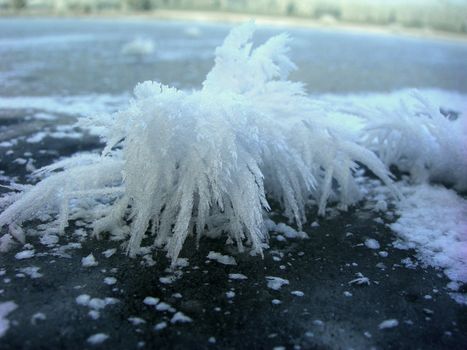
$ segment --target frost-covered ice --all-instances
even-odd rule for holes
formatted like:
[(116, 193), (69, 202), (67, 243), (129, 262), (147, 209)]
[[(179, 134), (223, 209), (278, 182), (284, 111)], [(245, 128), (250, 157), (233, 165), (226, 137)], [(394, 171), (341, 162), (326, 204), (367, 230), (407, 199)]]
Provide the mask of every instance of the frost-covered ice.
[(247, 276), (244, 275), (240, 273), (230, 273), (228, 276), (229, 279), (236, 280), (244, 280), (248, 279)]
[(398, 320), (396, 319), (387, 319), (389, 320), (385, 320), (378, 325), (378, 328), (382, 330), (385, 329), (393, 328), (398, 326), (399, 324)]
[(10, 322), (6, 317), (13, 311), (17, 308), (17, 304), (15, 302), (11, 301), (7, 301), (5, 302), (1, 302), (0, 305), (0, 337), (4, 336), (8, 330), (10, 326)]
[(423, 264), (443, 269), (446, 275), (453, 281), (467, 282), (467, 201), (453, 191), (440, 186), (422, 185), (418, 186), (405, 186), (404, 191), (406, 199), (398, 204), (398, 213), (401, 217), (389, 227), (400, 237), (395, 247), (406, 249), (411, 248), (416, 250), (418, 258)]
[(234, 258), (230, 256), (219, 254), (221, 253), (210, 251), (207, 257), (209, 259), (217, 261), (219, 263), (226, 265), (237, 265), (237, 264)]
[(289, 281), (286, 279), (285, 279), (278, 277), (270, 276), (266, 276), (267, 283), (267, 287), (274, 290), (279, 290), (282, 286), (287, 285), (289, 285)]

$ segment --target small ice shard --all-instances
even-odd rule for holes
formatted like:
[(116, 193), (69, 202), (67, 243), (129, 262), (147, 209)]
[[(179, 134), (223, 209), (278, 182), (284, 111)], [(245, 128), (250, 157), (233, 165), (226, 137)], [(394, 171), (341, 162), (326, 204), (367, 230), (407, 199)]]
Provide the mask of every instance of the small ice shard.
[(108, 258), (115, 254), (116, 250), (116, 248), (111, 248), (113, 249), (108, 249), (101, 253), (106, 257), (107, 258)]
[(117, 281), (117, 279), (113, 277), (105, 277), (104, 279), (104, 283), (108, 285), (114, 285)]
[(301, 291), (292, 291), (291, 294), (299, 297), (303, 297), (304, 295), (305, 294)]
[(98, 264), (98, 263), (95, 259), (92, 253), (87, 256), (81, 259), (82, 266), (85, 267), (90, 267), (97, 266)]
[(132, 325), (137, 326), (143, 324), (147, 323), (146, 322), (145, 320), (139, 317), (130, 317), (129, 316), (128, 321), (132, 323)]
[(234, 298), (236, 294), (234, 293), (236, 292), (230, 291), (229, 291), (225, 293), (227, 298), (229, 299)]
[(8, 330), (10, 325), (10, 321), (6, 318), (6, 316), (17, 308), (17, 304), (12, 301), (6, 301), (8, 302), (4, 302), (0, 303), (0, 337), (4, 336)]
[(217, 252), (211, 251), (210, 251), (207, 257), (209, 259), (217, 261), (219, 263), (226, 265), (237, 265), (236, 261), (233, 257), (225, 255), (223, 255)]
[(54, 245), (59, 242), (59, 238), (58, 236), (53, 234), (48, 233), (44, 235), (40, 238), (41, 245), (42, 244), (47, 246)]
[(368, 238), (370, 239), (366, 239), (364, 243), (366, 247), (370, 249), (374, 249), (375, 250), (380, 248), (380, 245), (378, 241), (374, 239)]
[(380, 330), (392, 328), (396, 327), (400, 324), (399, 323), (397, 319), (389, 319), (382, 322), (378, 325), (378, 327)]
[(93, 299), (89, 300), (88, 306), (93, 309), (97, 310), (105, 308), (105, 307), (107, 304), (105, 300), (100, 298), (91, 298)]
[(192, 319), (181, 312), (180, 311), (176, 313), (175, 313), (172, 318), (170, 322), (173, 324), (178, 323), (183, 323), (192, 322)]
[(270, 276), (266, 276), (267, 282), (267, 287), (274, 290), (278, 290), (284, 285), (288, 285), (289, 283), (289, 281), (285, 279), (278, 277)]
[(99, 319), (100, 315), (100, 312), (96, 310), (91, 310), (88, 312), (88, 316), (94, 320), (95, 320)]
[(247, 276), (244, 275), (240, 273), (232, 273), (228, 275), (228, 278), (234, 280), (243, 280), (248, 279)]
[(164, 312), (162, 311), (167, 311), (171, 309), (171, 305), (167, 303), (163, 302), (161, 302), (157, 304), (155, 308), (156, 308), (156, 310), (160, 311)]
[(160, 300), (161, 299), (153, 297), (147, 296), (149, 297), (145, 297), (145, 300), (144, 298), (143, 303), (147, 305), (151, 305), (153, 306), (158, 304)]
[(29, 266), (31, 267), (20, 268), (19, 271), (26, 274), (31, 278), (34, 279), (39, 278), (43, 276), (43, 274), (39, 273), (40, 268), (35, 266)]
[(155, 325), (154, 328), (155, 331), (159, 331), (167, 327), (167, 322), (163, 322), (165, 321), (161, 322)]
[(370, 285), (370, 280), (366, 277), (360, 272), (356, 273), (357, 278), (349, 282), (349, 284), (354, 284), (361, 285), (365, 284)]
[(37, 323), (37, 321), (45, 321), (47, 318), (45, 314), (41, 312), (37, 312), (39, 313), (35, 313), (31, 318), (31, 323), (32, 325), (36, 325)]
[(88, 305), (91, 298), (88, 294), (82, 294), (75, 298), (77, 304), (79, 305), (86, 306)]
[(35, 255), (35, 251), (33, 250), (23, 250), (25, 251), (18, 252), (15, 256), (16, 259), (21, 260), (31, 258)]
[(176, 279), (176, 277), (174, 276), (168, 276), (164, 277), (160, 277), (159, 279), (160, 283), (165, 284), (169, 284), (173, 283)]
[(108, 339), (110, 337), (106, 334), (102, 333), (97, 333), (87, 338), (87, 342), (92, 345), (97, 345), (102, 343)]

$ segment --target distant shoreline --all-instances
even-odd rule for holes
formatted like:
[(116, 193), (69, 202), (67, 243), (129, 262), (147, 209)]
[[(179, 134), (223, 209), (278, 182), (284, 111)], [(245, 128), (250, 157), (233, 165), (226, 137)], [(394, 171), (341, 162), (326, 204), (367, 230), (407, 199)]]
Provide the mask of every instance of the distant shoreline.
[(259, 25), (330, 30), (349, 32), (402, 36), (423, 39), (431, 39), (453, 41), (467, 43), (467, 35), (458, 33), (436, 30), (425, 28), (414, 28), (392, 25), (386, 26), (345, 22), (339, 21), (332, 18), (325, 18), (321, 20), (311, 19), (302, 17), (284, 16), (278, 16), (244, 13), (205, 11), (181, 10), (154, 10), (145, 12), (130, 12), (124, 13), (116, 11), (107, 11), (98, 13), (84, 14), (77, 13), (77, 14), (66, 13), (60, 14), (28, 11), (26, 12), (18, 12), (8, 11), (4, 13), (0, 13), (0, 18), (61, 18), (94, 19), (135, 19), (171, 21), (182, 21), (205, 22), (234, 24), (243, 22), (254, 19)]

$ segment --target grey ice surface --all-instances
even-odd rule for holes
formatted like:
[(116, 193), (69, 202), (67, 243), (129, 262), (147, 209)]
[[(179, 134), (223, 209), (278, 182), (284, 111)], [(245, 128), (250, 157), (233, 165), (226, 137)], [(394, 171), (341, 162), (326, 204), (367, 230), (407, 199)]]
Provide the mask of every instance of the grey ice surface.
[[(0, 257), (0, 302), (13, 300), (19, 307), (9, 314), (10, 328), (0, 340), (0, 349), (82, 349), (91, 348), (126, 349), (187, 349), (221, 348), (270, 349), (277, 347), (311, 349), (464, 349), (467, 342), (467, 309), (449, 297), (448, 281), (440, 271), (402, 264), (401, 260), (408, 258), (415, 262), (414, 252), (392, 248), (395, 237), (374, 212), (358, 206), (348, 212), (319, 220), (313, 207), (308, 213), (309, 223), (304, 227), (310, 239), (279, 241), (273, 233), (264, 259), (234, 252), (224, 245), (224, 240), (203, 239), (198, 250), (190, 239), (181, 254), (190, 264), (172, 272), (162, 251), (153, 254), (155, 265), (146, 267), (150, 259), (125, 257), (119, 242), (89, 238), (80, 241), (76, 223), (72, 223), (55, 247), (45, 247), (36, 236), (26, 239), (36, 250), (33, 258), (18, 260), (14, 255), (25, 248), (19, 246)], [(194, 24), (125, 21), (34, 20), (0, 20), (0, 96), (60, 96), (101, 93), (126, 94), (140, 80), (155, 79), (184, 88), (197, 86), (212, 64), (212, 49), (220, 43), (229, 27), (218, 25), (202, 25), (200, 38), (188, 38), (183, 29)], [(383, 91), (410, 86), (443, 88), (466, 92), (466, 46), (435, 41), (295, 29), (288, 30), (293, 38), (292, 56), (301, 69), (295, 75), (309, 84), (309, 90), (319, 93), (332, 92)], [(33, 159), (35, 167), (44, 166), (59, 158), (81, 151), (99, 150), (101, 146), (98, 140), (85, 134), (75, 138), (46, 136), (36, 144), (25, 141), (43, 129), (53, 133), (57, 126), (72, 123), (74, 119), (56, 112), (52, 121), (33, 117), (42, 110), (0, 109), (0, 142), (16, 141), (10, 146), (0, 148), (0, 184), (7, 184), (11, 178), (20, 183), (30, 182), (26, 165), (16, 159)], [(139, 61), (119, 55), (120, 46), (136, 36), (150, 36), (162, 50)], [(238, 265), (225, 265), (206, 258), (211, 251), (234, 257)], [(289, 281), (277, 290), (268, 288), (268, 275)], [(84, 267), (81, 259), (92, 253), (99, 265)], [(100, 344), (92, 344), (87, 339), (99, 333), (109, 336)], [(381, 246), (379, 250), (370, 249), (363, 244), (368, 239), (376, 239)], [(383, 321), (398, 320), (397, 327), (379, 329)], [(371, 284), (348, 283), (359, 277), (358, 273), (368, 278)], [(75, 298), (86, 294), (95, 301), (78, 304)], [(78, 241), (82, 247), (64, 251), (61, 247)], [(260, 39), (278, 30), (265, 28), (260, 31)], [(157, 305), (143, 302), (146, 297), (159, 298)], [(108, 259), (101, 253), (112, 248), (118, 249)], [(229, 279), (229, 274), (243, 274), (247, 279)], [(178, 312), (190, 318), (191, 322), (170, 322), (183, 319)], [(25, 273), (36, 266), (41, 276)], [(271, 217), (277, 222), (286, 220), (277, 214)], [(35, 229), (35, 223), (29, 223), (25, 229)], [(309, 225), (317, 219), (320, 226)]]

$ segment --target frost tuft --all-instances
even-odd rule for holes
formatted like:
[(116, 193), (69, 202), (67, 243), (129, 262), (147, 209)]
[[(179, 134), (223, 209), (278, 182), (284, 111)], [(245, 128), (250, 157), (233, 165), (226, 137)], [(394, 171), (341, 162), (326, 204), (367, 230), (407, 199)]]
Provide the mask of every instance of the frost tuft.
[(328, 202), (337, 202), (343, 211), (360, 199), (361, 195), (354, 173), (362, 165), (369, 169), (397, 194), (387, 169), (372, 151), (358, 144), (343, 127), (339, 128), (327, 120), (330, 108), (306, 95), (303, 84), (288, 80), (288, 76), (296, 67), (289, 57), (288, 36), (284, 34), (273, 37), (255, 48), (251, 40), (256, 27), (252, 22), (233, 29), (216, 52), (215, 64), (198, 91), (182, 91), (151, 81), (138, 84), (134, 90), (134, 97), (128, 107), (110, 115), (99, 115), (81, 119), (79, 126), (92, 129), (107, 143), (101, 154), (79, 154), (35, 171), (33, 175), (42, 180), (35, 186), (15, 187), (20, 193), (7, 194), (0, 204), (9, 205), (0, 215), (0, 226), (9, 225), (11, 235), (22, 241), (22, 235), (16, 228), (25, 221), (51, 214), (57, 220), (49, 225), (56, 232), (63, 235), (70, 219), (85, 219), (93, 222), (93, 235), (98, 238), (104, 233), (117, 240), (125, 240), (126, 252), (133, 257), (139, 254), (143, 238), (150, 238), (154, 246), (164, 248), (174, 265), (187, 237), (194, 234), (198, 243), (203, 236), (216, 237), (223, 235), (236, 244), (240, 252), (248, 248), (251, 254), (262, 254), (268, 235), (263, 213), (270, 209), (270, 199), (280, 205), (285, 216), (298, 227), (298, 232), (285, 225), (277, 224), (277, 230), (289, 237), (307, 238), (301, 230), (306, 221), (305, 208), (311, 197), (318, 206), (318, 215), (325, 215)]

